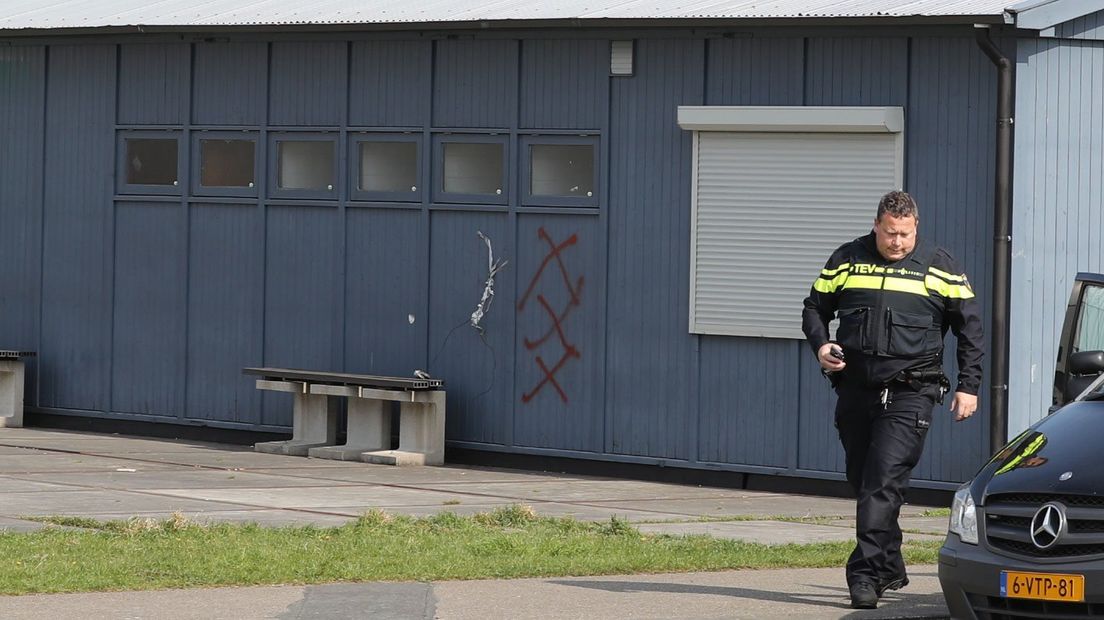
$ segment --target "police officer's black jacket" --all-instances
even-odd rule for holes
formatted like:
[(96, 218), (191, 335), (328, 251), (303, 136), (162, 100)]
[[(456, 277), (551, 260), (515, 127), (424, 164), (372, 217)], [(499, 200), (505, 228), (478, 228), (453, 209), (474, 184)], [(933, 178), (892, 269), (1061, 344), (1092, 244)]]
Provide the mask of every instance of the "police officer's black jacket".
[(949, 327), (958, 338), (957, 357), (959, 373), (957, 391), (976, 395), (980, 387), (983, 333), (979, 308), (967, 278), (960, 267), (946, 250), (918, 242), (911, 253), (899, 261), (887, 261), (879, 252), (872, 232), (839, 247), (831, 256), (804, 302), (803, 330), (815, 353), (829, 340), (829, 322), (838, 314), (839, 322), (836, 340), (845, 352), (844, 382), (876, 387), (885, 386), (904, 371), (938, 367), (942, 362), (944, 337)]

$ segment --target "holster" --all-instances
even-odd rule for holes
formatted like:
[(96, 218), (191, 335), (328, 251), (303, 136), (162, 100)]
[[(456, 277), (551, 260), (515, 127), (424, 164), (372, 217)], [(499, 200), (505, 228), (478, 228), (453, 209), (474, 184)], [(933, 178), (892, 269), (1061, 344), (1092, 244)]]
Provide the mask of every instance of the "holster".
[(893, 381), (908, 384), (914, 391), (921, 391), (925, 386), (933, 383), (939, 386), (938, 404), (942, 405), (946, 394), (950, 389), (950, 383), (941, 366), (934, 366), (926, 368), (904, 370), (895, 377)]

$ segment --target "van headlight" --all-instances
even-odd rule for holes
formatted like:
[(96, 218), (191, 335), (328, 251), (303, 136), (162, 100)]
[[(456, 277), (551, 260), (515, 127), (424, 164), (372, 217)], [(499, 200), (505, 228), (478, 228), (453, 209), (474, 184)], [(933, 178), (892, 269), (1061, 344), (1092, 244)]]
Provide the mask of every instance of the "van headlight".
[(970, 484), (968, 483), (959, 488), (955, 493), (951, 509), (949, 530), (959, 536), (962, 542), (976, 545), (978, 541), (978, 533), (975, 502), (970, 492)]

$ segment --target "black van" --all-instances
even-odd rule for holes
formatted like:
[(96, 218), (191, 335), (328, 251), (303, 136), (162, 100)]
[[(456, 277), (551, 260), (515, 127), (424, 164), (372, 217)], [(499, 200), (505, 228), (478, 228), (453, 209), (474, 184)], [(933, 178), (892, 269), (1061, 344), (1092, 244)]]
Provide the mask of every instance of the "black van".
[(1051, 413), (1015, 438), (988, 462), (972, 480), (959, 487), (953, 501), (948, 535), (939, 555), (939, 579), (953, 618), (1001, 619), (1010, 618), (1104, 618), (1104, 275), (1078, 273), (1066, 312), (1054, 381), (1054, 403)]

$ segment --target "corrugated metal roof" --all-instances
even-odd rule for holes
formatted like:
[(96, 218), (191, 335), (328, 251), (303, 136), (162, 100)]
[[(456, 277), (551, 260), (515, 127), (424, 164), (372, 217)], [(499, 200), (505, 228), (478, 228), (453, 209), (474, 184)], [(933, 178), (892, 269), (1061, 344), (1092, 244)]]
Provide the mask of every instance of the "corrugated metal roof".
[(432, 23), (490, 21), (652, 19), (874, 18), (1001, 16), (1009, 0), (685, 0), (676, 3), (653, 0), (393, 0), (159, 0), (7, 0), (0, 3), (0, 30), (146, 26), (155, 27), (373, 24)]

